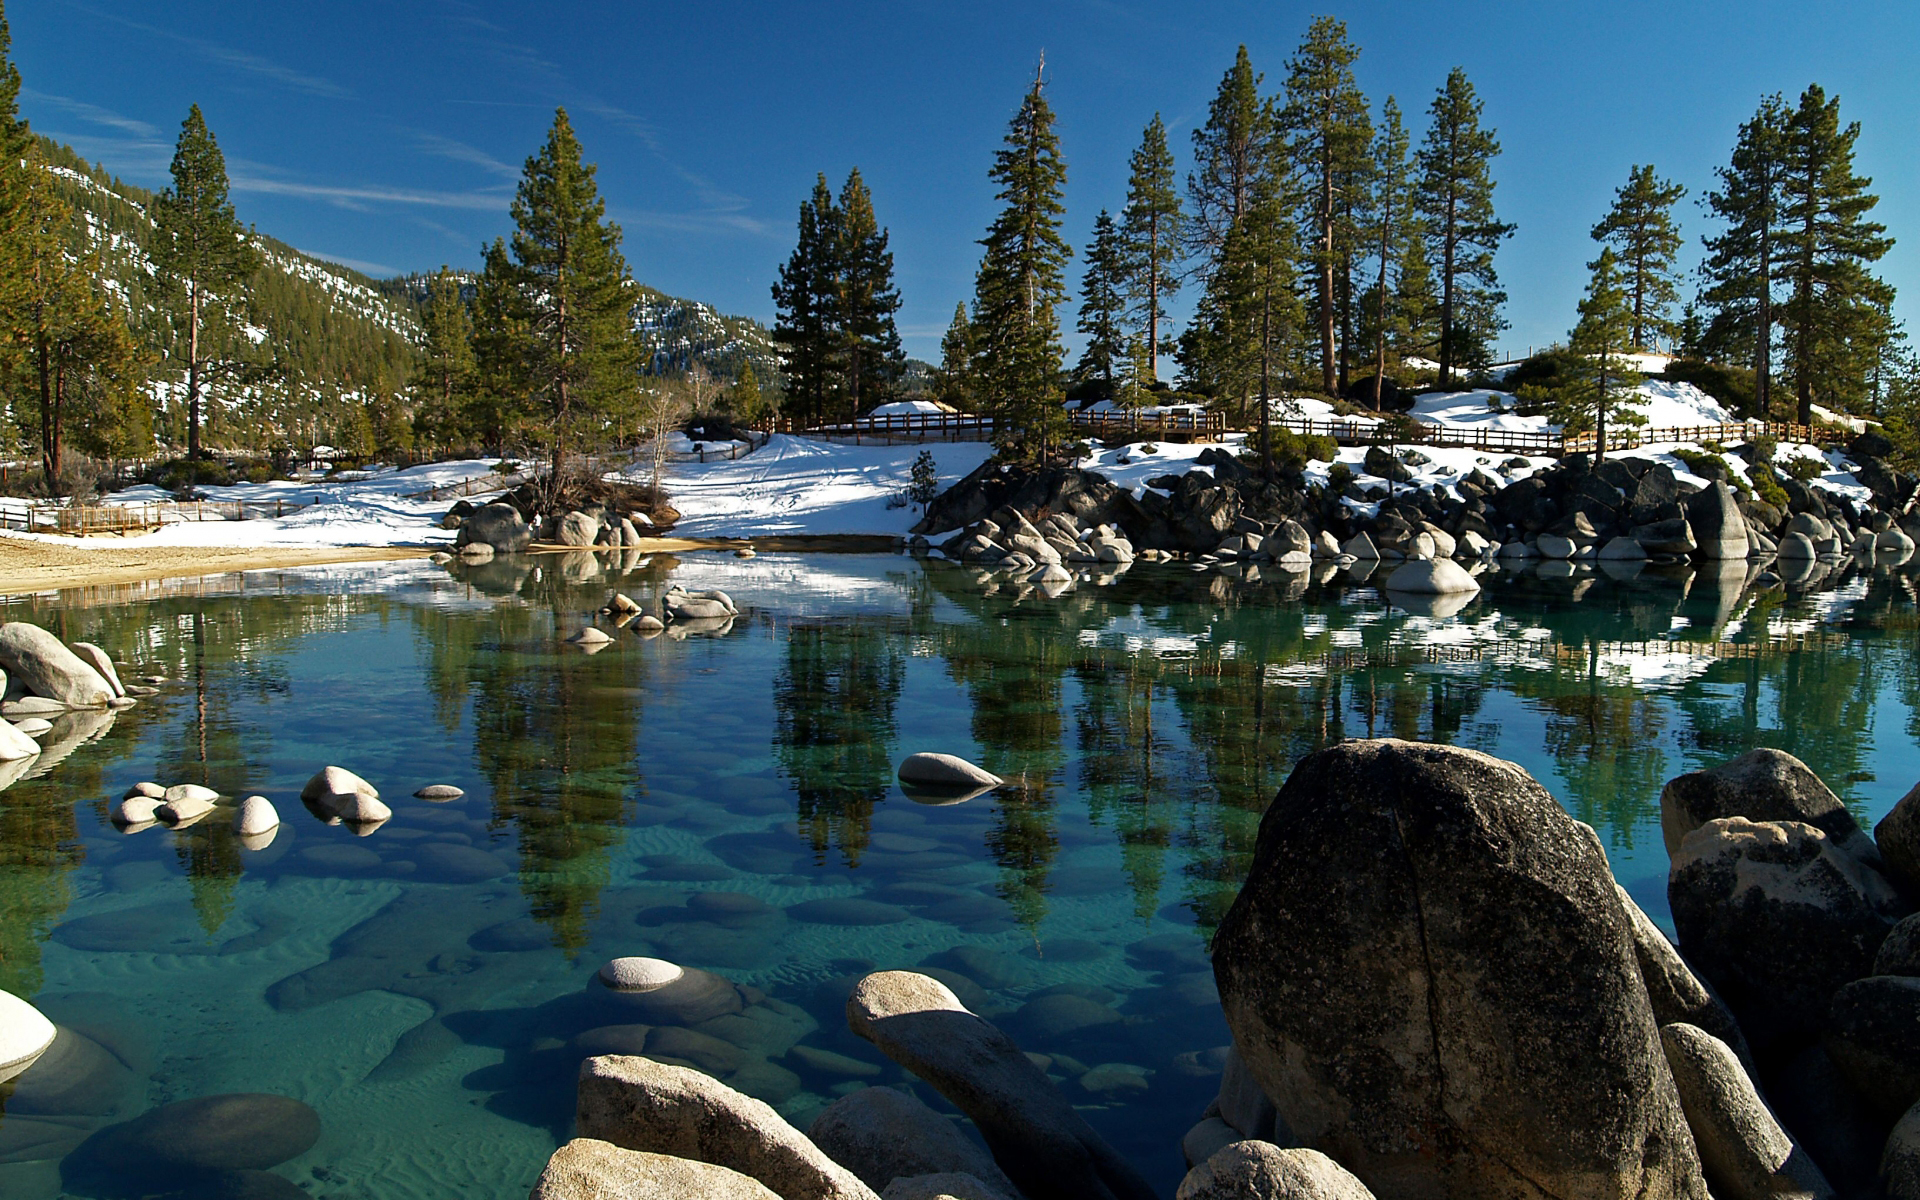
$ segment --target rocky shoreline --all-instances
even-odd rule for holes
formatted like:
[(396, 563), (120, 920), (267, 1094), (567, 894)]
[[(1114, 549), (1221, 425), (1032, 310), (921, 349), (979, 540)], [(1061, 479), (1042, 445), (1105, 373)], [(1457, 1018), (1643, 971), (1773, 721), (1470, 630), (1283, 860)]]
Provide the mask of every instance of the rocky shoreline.
[[(1600, 840), (1518, 766), (1468, 749), (1379, 739), (1342, 743), (1302, 759), (1263, 817), (1252, 870), (1214, 940), (1213, 967), (1230, 1032), (1217, 1099), (1179, 1139), (1190, 1167), (1176, 1200), (1456, 1200), (1495, 1196), (1748, 1200), (1785, 1196), (1910, 1200), (1920, 1193), (1920, 787), (1906, 796), (1870, 835), (1804, 763), (1769, 748), (1668, 782), (1660, 799), (1677, 947), (1613, 880)], [(1152, 1187), (1092, 1129), (1016, 1042), (930, 975), (884, 969), (858, 980), (846, 1004), (848, 1027), (971, 1117), (985, 1150), (906, 1092), (876, 1086), (848, 1092), (800, 1133), (770, 1108), (695, 1070), (640, 1053), (589, 1056), (580, 1069), (575, 1139), (558, 1150), (532, 1193), (534, 1200), (664, 1196), (801, 1200), (1148, 1200)], [(613, 977), (656, 1008), (732, 985), (664, 965)]]
[(1364, 464), (1370, 480), (1326, 488), (1310, 485), (1297, 467), (1267, 475), (1224, 448), (1209, 448), (1182, 474), (1153, 477), (1137, 495), (1094, 472), (1067, 468), (1027, 470), (990, 462), (934, 500), (916, 531), (916, 543), (946, 556), (1046, 584), (1077, 563), (1125, 565), (1139, 559), (1176, 558), (1205, 565), (1242, 564), (1302, 573), (1317, 563), (1364, 564), (1419, 562), (1434, 565), (1397, 571), (1384, 581), (1390, 590), (1432, 594), (1478, 590), (1471, 576), (1495, 563), (1756, 563), (1762, 582), (1812, 583), (1849, 558), (1896, 566), (1912, 561), (1920, 535), (1919, 480), (1886, 464), (1884, 440), (1868, 433), (1849, 449), (1872, 500), (1864, 502), (1784, 476), (1773, 481), (1785, 503), (1776, 505), (1751, 492), (1722, 459), (1707, 457), (1695, 466), (1713, 476), (1703, 488), (1656, 459), (1573, 456), (1540, 471), (1523, 459), (1492, 459), (1445, 486), (1405, 487), (1420, 451), (1371, 448)]

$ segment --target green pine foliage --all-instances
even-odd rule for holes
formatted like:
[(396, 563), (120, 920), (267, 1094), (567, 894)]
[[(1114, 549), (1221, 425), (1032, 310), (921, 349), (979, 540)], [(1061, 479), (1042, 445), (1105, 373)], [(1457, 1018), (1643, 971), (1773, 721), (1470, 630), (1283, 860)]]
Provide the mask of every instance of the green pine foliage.
[(1290, 63), (1277, 124), (1287, 139), (1291, 166), (1303, 187), (1301, 213), (1303, 264), (1312, 279), (1322, 392), (1335, 395), (1342, 381), (1338, 342), (1338, 336), (1350, 295), (1350, 262), (1357, 235), (1353, 215), (1370, 171), (1371, 126), (1366, 101), (1355, 81), (1352, 67), (1360, 52), (1348, 38), (1344, 23), (1329, 16), (1315, 19)]
[(1175, 183), (1175, 166), (1161, 117), (1157, 112), (1143, 133), (1141, 145), (1131, 157), (1127, 198), (1120, 222), (1127, 273), (1126, 287), (1133, 327), (1143, 332), (1148, 360), (1147, 380), (1157, 379), (1158, 360), (1163, 344), (1172, 344), (1161, 328), (1167, 320), (1166, 300), (1178, 292), (1182, 280), (1179, 268), (1185, 217)]
[(1866, 380), (1889, 336), (1892, 289), (1867, 268), (1894, 245), (1883, 225), (1868, 219), (1879, 198), (1869, 191), (1872, 180), (1854, 174), (1853, 152), (1861, 127), (1840, 122), (1838, 97), (1829, 98), (1817, 83), (1807, 88), (1787, 123), (1780, 209), (1780, 257), (1776, 277), (1787, 292), (1779, 314), (1784, 330), (1784, 375), (1793, 384), (1799, 424), (1812, 424), (1814, 399), (1843, 411), (1866, 400)]
[(1004, 455), (1020, 461), (1045, 462), (1064, 445), (1067, 426), (1061, 403), (1062, 348), (1056, 308), (1068, 298), (1063, 275), (1071, 250), (1061, 232), (1066, 172), (1041, 72), (1037, 74), (1009, 128), (989, 173), (1003, 207), (981, 242), (985, 250), (977, 273), (971, 326), (974, 345), (973, 373), (986, 406), (996, 421), (996, 441)]
[(851, 172), (837, 203), (822, 174), (800, 211), (798, 241), (772, 290), (779, 316), (774, 333), (786, 379), (791, 414), (813, 424), (850, 418), (887, 401), (897, 389), (906, 367), (895, 320), (901, 301), (893, 280), (893, 260), (886, 230), (878, 224), (869, 191), (857, 168)]
[(1580, 317), (1568, 340), (1580, 368), (1568, 398), (1576, 408), (1561, 423), (1573, 433), (1590, 428), (1597, 434), (1596, 458), (1606, 457), (1608, 425), (1643, 424), (1645, 418), (1625, 407), (1641, 378), (1628, 367), (1624, 356), (1635, 348), (1634, 333), (1636, 318), (1631, 302), (1633, 280), (1609, 247), (1604, 247), (1594, 263), (1588, 289), (1579, 306)]
[(1409, 140), (1397, 102), (1389, 95), (1382, 107), (1381, 121), (1373, 144), (1373, 192), (1366, 210), (1369, 222), (1363, 232), (1374, 262), (1373, 281), (1361, 299), (1360, 330), (1371, 352), (1375, 372), (1368, 398), (1377, 411), (1381, 406), (1385, 382), (1407, 357), (1429, 353), (1438, 337), (1434, 324), (1438, 308), (1424, 251), (1422, 228), (1413, 210), (1413, 182)]
[(1673, 217), (1673, 207), (1685, 193), (1685, 187), (1656, 177), (1652, 165), (1635, 165), (1626, 184), (1618, 189), (1610, 212), (1592, 229), (1592, 237), (1612, 248), (1627, 279), (1633, 318), (1631, 344), (1638, 349), (1653, 349), (1657, 337), (1671, 343), (1681, 332), (1671, 313), (1679, 298), (1673, 259), (1683, 241)]
[[(152, 207), (156, 228), (154, 262), (165, 291), (185, 325), (172, 351), (182, 364), (186, 378), (188, 459), (201, 458), (201, 416), (204, 386), (209, 377), (238, 378), (257, 358), (216, 356), (212, 337), (202, 337), (208, 327), (230, 326), (246, 321), (240, 286), (260, 269), (261, 257), (239, 222), (230, 201), (224, 157), (197, 104), (193, 104), (183, 124), (171, 166), (172, 186), (157, 197)], [(227, 347), (238, 346), (229, 336)]]
[(468, 422), (478, 369), (473, 346), (473, 321), (461, 293), (460, 280), (444, 264), (431, 283), (422, 318), (424, 336), (419, 361), (412, 380), (415, 408), (415, 423), (422, 437), (433, 446), (443, 449), (470, 443), (472, 433)]
[(1086, 251), (1077, 330), (1088, 337), (1085, 348), (1073, 374), (1078, 381), (1098, 380), (1106, 386), (1107, 397), (1111, 397), (1115, 376), (1126, 369), (1127, 339), (1123, 324), (1125, 301), (1123, 292), (1128, 276), (1125, 246), (1120, 231), (1109, 214), (1103, 209), (1096, 218), (1092, 239)]
[(971, 325), (964, 301), (957, 304), (954, 315), (941, 343), (941, 362), (933, 376), (931, 392), (934, 399), (947, 404), (960, 411), (971, 411), (977, 395), (973, 372), (974, 344)]
[(1430, 106), (1431, 124), (1417, 157), (1419, 173), (1415, 204), (1424, 222), (1429, 257), (1437, 269), (1440, 302), (1438, 355), (1440, 388), (1450, 387), (1458, 371), (1486, 365), (1492, 337), (1507, 326), (1498, 312), (1507, 297), (1499, 288), (1493, 258), (1499, 243), (1512, 234), (1514, 226), (1496, 220), (1493, 204), (1494, 181), (1490, 169), (1501, 148), (1492, 130), (1481, 127), (1483, 105), (1462, 69), (1454, 68)]
[(639, 411), (639, 349), (631, 327), (632, 285), (621, 249), (621, 228), (605, 219), (605, 205), (596, 188), (594, 166), (585, 162), (564, 108), (557, 110), (548, 139), (539, 152), (528, 159), (510, 211), (515, 222), (508, 302), (521, 327), (513, 353), (518, 381), (544, 432), (555, 487), (562, 481), (567, 454), (583, 444), (608, 441)]
[(1781, 251), (1781, 186), (1785, 171), (1788, 111), (1780, 94), (1764, 97), (1754, 116), (1740, 127), (1728, 165), (1715, 169), (1720, 185), (1705, 196), (1706, 208), (1724, 228), (1702, 239), (1707, 253), (1700, 267), (1701, 286), (1697, 302), (1706, 312), (1697, 347), (1707, 359), (1744, 364), (1755, 374), (1755, 415), (1770, 416), (1776, 313), (1774, 282)]

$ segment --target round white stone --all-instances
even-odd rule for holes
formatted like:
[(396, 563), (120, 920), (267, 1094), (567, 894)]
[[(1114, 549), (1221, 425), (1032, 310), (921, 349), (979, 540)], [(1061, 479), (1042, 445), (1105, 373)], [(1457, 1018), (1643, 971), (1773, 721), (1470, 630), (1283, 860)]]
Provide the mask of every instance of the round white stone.
[(257, 795), (250, 795), (243, 800), (236, 820), (235, 831), (243, 837), (267, 833), (276, 828), (281, 823), (277, 811), (267, 798)]
[(123, 796), (123, 799), (132, 799), (138, 796), (151, 798), (158, 800), (165, 798), (165, 789), (154, 783), (145, 781), (133, 784)]
[(53, 1042), (56, 1032), (54, 1024), (31, 1005), (8, 992), (0, 991), (0, 1081), (8, 1080), (25, 1070)]
[(452, 785), (435, 784), (418, 789), (414, 794), (416, 798), (433, 802), (445, 802), (464, 796), (464, 790)]
[(609, 961), (599, 970), (599, 978), (610, 989), (625, 992), (651, 992), (683, 978), (684, 972), (681, 967), (665, 960), (645, 957), (621, 957)]
[(165, 789), (162, 798), (169, 803), (177, 803), (182, 801), (211, 803), (218, 800), (219, 794), (216, 790), (195, 784), (180, 784)]
[(117, 814), (118, 822), (123, 825), (136, 825), (154, 821), (161, 801), (149, 796), (136, 795), (129, 797), (120, 804)]
[(603, 645), (613, 640), (611, 636), (598, 628), (590, 626), (582, 629), (567, 640), (571, 643), (581, 645)]

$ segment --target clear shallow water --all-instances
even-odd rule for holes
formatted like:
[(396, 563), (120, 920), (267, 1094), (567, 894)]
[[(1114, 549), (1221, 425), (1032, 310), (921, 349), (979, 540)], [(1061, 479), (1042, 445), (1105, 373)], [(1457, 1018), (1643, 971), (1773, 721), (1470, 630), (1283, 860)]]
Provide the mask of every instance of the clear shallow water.
[[(1342, 736), (1396, 735), (1466, 744), (1520, 762), (1603, 837), (1618, 877), (1657, 918), (1666, 913), (1657, 795), (1664, 780), (1765, 743), (1799, 754), (1869, 822), (1920, 779), (1920, 638), (1908, 579), (1857, 573), (1825, 593), (1751, 596), (1711, 578), (1500, 578), (1455, 617), (1411, 616), (1364, 583), (1284, 584), (1149, 566), (1054, 599), (984, 589), (970, 570), (888, 556), (631, 559), (604, 568), (583, 555), (462, 571), (387, 563), (62, 593), (0, 606), (174, 680), (42, 776), (0, 791), (0, 984), (95, 1040), (57, 1096), (10, 1096), (0, 1124), (0, 1195), (38, 1199), (62, 1194), (104, 1194), (72, 1149), (94, 1131), (172, 1101), (221, 1092), (277, 1092), (318, 1110), (321, 1140), (274, 1171), (320, 1197), (522, 1197), (572, 1118), (572, 1076), (582, 1053), (624, 1048), (684, 1058), (773, 1103), (798, 1124), (846, 1089), (904, 1077), (845, 1029), (841, 1006), (850, 978), (869, 969), (929, 964), (1032, 1051), (1049, 1055), (1066, 1094), (1169, 1195), (1181, 1172), (1177, 1141), (1217, 1086), (1208, 1052), (1227, 1041), (1204, 955), (1206, 934), (1238, 888), (1264, 805), (1297, 757)], [(749, 988), (747, 1010), (690, 1031), (639, 1016), (591, 982), (606, 957), (649, 952), (716, 971)], [(729, 590), (744, 614), (721, 636), (621, 638), (590, 656), (560, 642), (617, 588), (646, 603), (669, 581)], [(265, 851), (241, 847), (224, 812), (185, 830), (119, 833), (107, 817), (125, 787), (141, 778), (272, 797), (285, 824)], [(893, 765), (919, 748), (963, 753), (1026, 786), (954, 807), (916, 805), (893, 784)], [(366, 838), (313, 819), (296, 798), (307, 776), (331, 761), (378, 784), (396, 816)], [(425, 783), (459, 784), (468, 795), (444, 806), (408, 798)]]

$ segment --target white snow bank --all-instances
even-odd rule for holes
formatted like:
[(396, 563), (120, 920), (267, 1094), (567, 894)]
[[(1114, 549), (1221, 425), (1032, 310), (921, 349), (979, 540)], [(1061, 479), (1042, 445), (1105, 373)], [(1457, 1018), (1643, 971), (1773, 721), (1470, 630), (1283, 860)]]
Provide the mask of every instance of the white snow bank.
[[(1524, 416), (1509, 410), (1517, 400), (1512, 394), (1486, 389), (1447, 393), (1435, 392), (1419, 394), (1410, 413), (1417, 420), (1450, 428), (1545, 433), (1559, 429), (1546, 415)], [(1738, 418), (1693, 384), (1650, 379), (1638, 385), (1626, 407), (1640, 414), (1651, 428), (1681, 428), (1736, 423)]]
[(819, 534), (904, 535), (919, 518), (918, 505), (890, 509), (887, 502), (908, 487), (913, 462), (923, 449), (932, 454), (942, 489), (978, 467), (992, 452), (984, 443), (937, 443), (884, 446), (852, 446), (776, 434), (760, 450), (739, 460), (676, 464), (665, 482), (672, 504), (683, 514), (673, 533), (691, 537), (740, 537)]
[(880, 405), (868, 414), (868, 418), (878, 418), (919, 415), (939, 415), (956, 411), (949, 406), (936, 401), (926, 400), (903, 400)]

